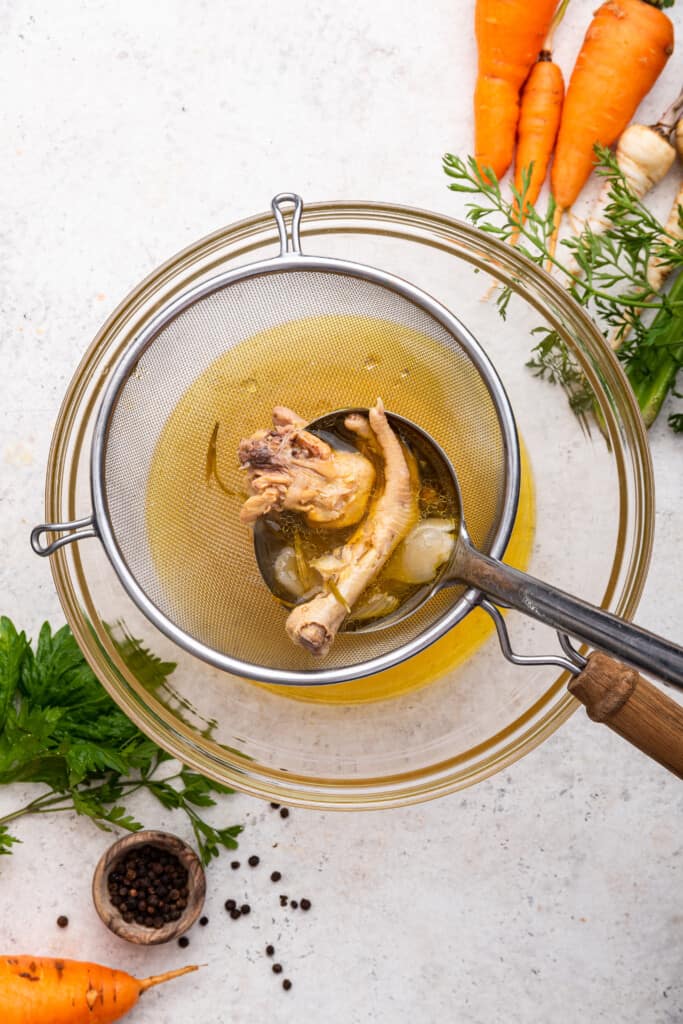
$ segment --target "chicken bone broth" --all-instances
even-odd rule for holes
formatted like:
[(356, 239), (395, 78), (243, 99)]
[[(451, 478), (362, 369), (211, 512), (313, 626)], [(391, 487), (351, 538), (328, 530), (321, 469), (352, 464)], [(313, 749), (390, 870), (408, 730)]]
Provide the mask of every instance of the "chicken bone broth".
[[(346, 405), (351, 395), (359, 407), (369, 408), (381, 394), (387, 408), (415, 422), (439, 442), (458, 471), (465, 514), (473, 541), (485, 547), (490, 520), (486, 511), (496, 500), (498, 477), (488, 455), (488, 445), (498, 426), (486, 410), (467, 403), (454, 412), (453, 399), (467, 370), (448, 346), (421, 331), (377, 317), (339, 314), (306, 317), (267, 328), (235, 344), (226, 340), (225, 350), (205, 367), (169, 409), (147, 475), (145, 512), (147, 544), (158, 581), (155, 601), (183, 630), (215, 649), (278, 668), (307, 669), (313, 657), (287, 639), (284, 624), (289, 610), (272, 596), (259, 571), (250, 531), (240, 523), (240, 510), (247, 497), (247, 479), (236, 455), (241, 440), (268, 426), (273, 408), (286, 405), (310, 421)], [(325, 703), (387, 699), (430, 684), (468, 660), (493, 631), (489, 618), (475, 610), (428, 650), (395, 667), (357, 681), (320, 687), (275, 687), (279, 697)], [(521, 504), (505, 559), (522, 570), (528, 565), (534, 537), (535, 503), (531, 471), (522, 450)], [(446, 519), (451, 512), (433, 506), (428, 517)], [(356, 641), (350, 636), (339, 639), (340, 650)]]
[[(260, 430), (239, 444), (239, 461), (248, 474), (250, 495), (241, 509), (240, 519), (250, 525), (261, 519), (256, 541), (262, 575), (287, 605), (298, 599), (285, 624), (290, 639), (319, 657), (327, 654), (345, 620), (348, 628), (370, 618), (378, 619), (392, 612), (421, 586), (434, 579), (453, 551), (455, 520), (433, 517), (446, 500), (435, 465), (428, 459), (429, 446), (418, 452), (391, 428), (380, 398), (367, 414), (351, 412), (343, 422), (331, 421), (328, 429), (314, 434), (306, 430), (306, 421), (294, 411), (280, 405), (273, 410), (273, 427)], [(339, 537), (339, 529), (357, 523), (356, 529)]]

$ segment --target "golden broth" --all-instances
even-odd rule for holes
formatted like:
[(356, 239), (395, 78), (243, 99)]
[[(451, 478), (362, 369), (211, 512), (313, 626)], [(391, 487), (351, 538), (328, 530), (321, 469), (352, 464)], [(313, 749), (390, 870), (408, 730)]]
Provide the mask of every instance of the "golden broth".
[[(239, 524), (239, 509), (245, 497), (245, 474), (239, 469), (236, 452), (240, 439), (269, 424), (273, 406), (287, 404), (308, 420), (348, 405), (369, 406), (381, 395), (387, 408), (407, 416), (443, 442), (444, 424), (452, 425), (458, 413), (452, 406), (453, 355), (444, 345), (413, 329), (376, 318), (338, 315), (300, 320), (296, 325), (297, 347), (292, 346), (292, 322), (262, 332), (227, 350), (189, 387), (169, 417), (158, 440), (149, 475), (146, 507), (149, 544), (156, 569), (171, 602), (194, 633), (223, 650), (231, 647), (221, 640), (238, 587), (245, 623), (258, 623), (266, 648), (270, 631), (278, 630), (277, 643), (284, 634), (284, 621), (275, 616), (274, 601), (255, 569), (250, 531)], [(367, 679), (326, 687), (272, 687), (276, 693), (298, 699), (342, 703), (381, 699), (421, 687), (468, 658), (490, 633), (493, 626), (483, 612), (475, 611), (437, 643), (408, 662)], [(476, 541), (477, 509), (472, 496), (494, 491), (493, 469), (486, 455), (485, 439), (491, 436), (492, 423), (472, 421), (463, 425), (469, 441), (455, 458), (468, 522)], [(506, 556), (510, 563), (524, 569), (531, 550), (534, 520), (534, 499), (528, 460), (523, 456), (520, 508)], [(317, 363), (310, 358), (323, 336), (326, 351), (339, 351), (339, 360)], [(213, 568), (211, 589), (205, 586), (207, 567)]]

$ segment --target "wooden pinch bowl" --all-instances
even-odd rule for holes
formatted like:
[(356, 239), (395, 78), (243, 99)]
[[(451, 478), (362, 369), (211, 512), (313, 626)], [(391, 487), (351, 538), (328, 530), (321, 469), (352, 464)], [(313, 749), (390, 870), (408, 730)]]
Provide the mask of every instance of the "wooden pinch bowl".
[[(143, 830), (120, 839), (107, 849), (100, 859), (94, 873), (92, 887), (93, 903), (102, 921), (114, 934), (132, 943), (148, 945), (161, 944), (172, 940), (190, 929), (200, 915), (204, 903), (206, 888), (205, 874), (199, 858), (192, 848), (175, 835), (155, 830)], [(176, 856), (188, 872), (188, 902), (180, 918), (157, 928), (124, 921), (121, 912), (111, 901), (108, 886), (109, 874), (127, 853), (145, 845), (151, 845)]]

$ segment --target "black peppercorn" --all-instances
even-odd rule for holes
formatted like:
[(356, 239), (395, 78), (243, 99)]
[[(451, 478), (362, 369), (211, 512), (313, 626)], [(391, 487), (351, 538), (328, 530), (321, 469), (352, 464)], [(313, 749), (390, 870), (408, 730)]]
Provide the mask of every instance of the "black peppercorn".
[(240, 862), (236, 860), (232, 861), (230, 865), (231, 869), (236, 870), (240, 867)]
[(289, 991), (290, 990), (292, 986), (292, 982), (288, 979), (284, 979), (282, 983), (282, 986), (285, 991)]
[(271, 802), (270, 805), (271, 808), (277, 810), (279, 809), (281, 805), (279, 803)]
[(256, 867), (260, 863), (260, 859), (257, 855), (253, 855), (249, 857), (248, 862), (249, 866)]
[(209, 922), (209, 920), (207, 916), (202, 916), (199, 921), (200, 926), (205, 927)]
[(230, 917), (234, 920), (236, 920), (240, 918), (241, 914), (241, 910), (236, 908), (235, 908), (230, 911)]
[(189, 939), (185, 936), (183, 936), (178, 939), (178, 945), (182, 948), (187, 948), (189, 945)]
[(300, 906), (302, 910), (307, 911), (311, 908), (312, 905), (310, 900), (304, 897), (300, 902)]
[(57, 922), (58, 927), (63, 929), (67, 927), (69, 923), (68, 917), (64, 916), (65, 915), (61, 915), (57, 918)]
[(274, 946), (269, 944), (267, 946), (265, 951), (267, 956), (271, 957), (272, 956), (273, 956), (275, 951)]
[(109, 873), (107, 880), (109, 898), (127, 923), (134, 922), (149, 928), (159, 928), (169, 921), (179, 919), (188, 902), (188, 872), (175, 854), (169, 854), (151, 845), (147, 844), (125, 854)]
[(289, 810), (286, 808), (281, 808), (279, 812), (280, 813), (280, 817), (284, 819), (288, 818), (289, 814)]
[(282, 874), (278, 871), (273, 871), (270, 877), (271, 881), (275, 883), (281, 880)]
[(227, 899), (224, 904), (226, 911), (231, 911), (235, 909), (237, 905), (235, 899)]
[(251, 909), (250, 905), (246, 903), (240, 907), (240, 910), (243, 915), (247, 915), (250, 913)]
[(272, 966), (272, 970), (274, 974), (279, 974), (281, 973), (283, 969), (281, 964), (279, 963), (274, 963)]

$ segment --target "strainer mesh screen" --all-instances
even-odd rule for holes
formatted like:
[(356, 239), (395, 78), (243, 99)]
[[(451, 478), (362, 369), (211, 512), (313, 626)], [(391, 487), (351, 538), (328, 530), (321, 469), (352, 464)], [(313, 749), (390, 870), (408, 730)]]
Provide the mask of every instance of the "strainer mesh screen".
[(264, 667), (302, 671), (347, 666), (379, 656), (411, 640), (443, 615), (460, 597), (464, 588), (453, 587), (437, 596), (410, 619), (387, 631), (357, 636), (341, 635), (323, 663), (293, 645), (284, 632), (286, 612), (266, 589), (255, 564), (251, 531), (238, 521), (247, 481), (237, 464), (238, 440), (269, 424), (273, 405), (286, 404), (308, 419), (345, 406), (369, 406), (381, 395), (387, 409), (415, 421), (435, 437), (452, 460), (461, 483), (466, 521), (475, 545), (488, 550), (502, 509), (506, 479), (503, 433), (489, 391), (477, 368), (457, 339), (424, 309), (382, 285), (340, 273), (307, 270), (264, 272), (224, 286), (195, 302), (159, 331), (122, 387), (112, 411), (104, 457), (104, 494), (112, 530), (124, 561), (146, 595), (174, 625), (215, 650)]

